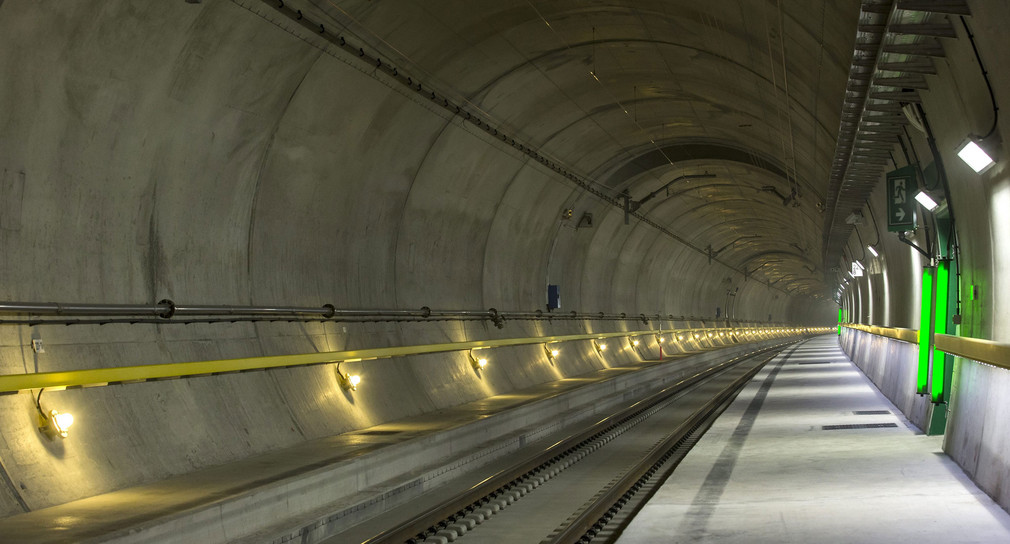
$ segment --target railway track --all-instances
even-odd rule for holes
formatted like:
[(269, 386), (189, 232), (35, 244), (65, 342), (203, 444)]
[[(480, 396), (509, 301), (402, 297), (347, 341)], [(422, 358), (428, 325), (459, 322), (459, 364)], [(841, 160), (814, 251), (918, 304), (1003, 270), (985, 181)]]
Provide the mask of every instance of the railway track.
[(655, 393), (586, 428), (570, 433), (564, 438), (498, 470), (449, 497), (431, 501), (432, 505), (374, 536), (336, 535), (324, 544), (356, 542), (371, 544), (511, 543), (595, 543), (612, 542), (636, 510), (651, 494), (651, 490), (668, 476), (698, 438), (755, 374), (786, 347), (778, 346), (722, 362)]

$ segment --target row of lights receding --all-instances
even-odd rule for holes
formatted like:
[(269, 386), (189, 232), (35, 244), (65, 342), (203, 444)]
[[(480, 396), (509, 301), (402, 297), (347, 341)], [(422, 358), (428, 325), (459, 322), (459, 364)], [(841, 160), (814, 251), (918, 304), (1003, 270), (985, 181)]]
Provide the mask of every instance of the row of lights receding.
[[(958, 157), (977, 173), (981, 173), (994, 165), (995, 161), (974, 141), (968, 140), (965, 144), (960, 147), (957, 152)], [(934, 212), (939, 207), (939, 203), (928, 193), (924, 190), (919, 190), (915, 196), (916, 201), (930, 212)], [(867, 245), (866, 248), (871, 253), (874, 258), (879, 257), (879, 253), (873, 245)], [(856, 262), (862, 268), (862, 263)]]
[[(739, 334), (748, 336), (765, 333), (790, 333), (813, 332), (823, 332), (831, 329), (826, 327), (819, 328), (790, 328), (768, 329), (758, 329), (742, 331), (731, 331), (729, 335)], [(346, 375), (340, 371), (338, 362), (336, 371), (339, 383), (345, 389), (354, 391), (361, 380), (360, 375)], [(488, 349), (486, 348), (471, 348), (467, 354), (472, 367), (476, 370), (482, 370), (488, 365), (488, 358), (474, 354), (475, 349)], [(548, 359), (553, 362), (560, 354), (560, 349), (543, 343), (543, 348)], [(593, 339), (593, 346), (601, 355), (608, 349), (608, 345), (601, 339)], [(662, 334), (656, 334), (656, 338), (659, 343), (665, 343), (666, 339)], [(633, 347), (640, 347), (640, 340), (632, 338), (630, 342)], [(685, 335), (677, 334), (677, 341), (685, 340)], [(692, 335), (696, 339), (701, 339), (701, 334), (696, 332)], [(726, 331), (719, 331), (719, 337), (725, 337)], [(716, 333), (708, 332), (707, 337), (714, 338)]]
[[(977, 173), (981, 173), (987, 170), (993, 166), (996, 162), (974, 141), (969, 139), (966, 143), (961, 146), (957, 151), (957, 156)], [(915, 196), (916, 201), (930, 212), (936, 211), (940, 204), (928, 193), (924, 190), (920, 190)]]
[[(51, 439), (57, 436), (65, 439), (68, 435), (68, 429), (74, 424), (74, 417), (71, 413), (59, 411), (55, 409), (44, 411), (40, 403), (43, 388), (36, 397), (36, 406), (39, 418), (39, 428), (42, 433)], [(746, 330), (738, 333), (748, 336), (756, 334), (778, 333), (821, 332), (831, 330), (830, 326), (817, 328), (789, 328)], [(341, 362), (337, 362), (336, 369), (337, 380), (341, 387), (350, 391), (356, 391), (357, 387), (361, 382), (361, 376), (357, 374), (346, 374), (340, 370)], [(473, 367), (477, 370), (484, 369), (488, 363), (488, 358), (473, 354), (475, 348), (468, 351), (468, 356)], [(552, 361), (560, 355), (560, 349), (543, 344), (546, 355)], [(607, 344), (597, 339), (593, 341), (595, 349), (602, 354), (607, 348)], [(640, 346), (640, 339), (631, 338), (630, 342), (632, 346), (636, 347)], [(656, 338), (659, 343), (665, 343), (665, 337), (661, 334), (657, 334)], [(681, 341), (685, 339), (684, 335), (678, 334), (677, 339)], [(692, 334), (697, 340), (701, 335), (696, 332)], [(725, 331), (720, 331), (718, 336), (725, 336)], [(707, 337), (714, 337), (714, 333), (708, 332)], [(730, 335), (737, 334), (737, 331), (730, 331)]]

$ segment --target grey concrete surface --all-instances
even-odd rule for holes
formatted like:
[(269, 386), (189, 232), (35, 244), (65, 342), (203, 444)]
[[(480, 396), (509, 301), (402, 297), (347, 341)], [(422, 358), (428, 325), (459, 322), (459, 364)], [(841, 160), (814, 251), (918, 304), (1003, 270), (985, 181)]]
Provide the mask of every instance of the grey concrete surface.
[[(271, 6), (264, 2), (142, 3), (119, 1), (47, 4), (7, 0), (0, 7), (0, 105), (0, 174), (3, 180), (1, 299), (126, 303), (169, 299), (207, 304), (333, 304), (350, 308), (414, 307), (533, 309), (543, 307), (545, 283), (561, 284), (565, 309), (713, 316), (736, 287), (734, 318), (806, 321), (822, 311), (761, 282), (785, 276), (789, 265), (771, 261), (749, 280), (640, 222), (624, 227), (621, 211), (602, 203), (520, 153), (444, 112), (287, 22), (279, 27)], [(586, 342), (554, 367), (535, 348), (502, 351), (484, 375), (473, 374), (463, 353), (358, 364), (367, 384), (354, 396), (338, 390), (331, 368), (298, 369), (101, 389), (46, 392), (42, 403), (75, 413), (78, 421), (71, 440), (51, 443), (37, 433), (29, 394), (0, 397), (0, 456), (4, 469), (0, 514), (16, 514), (173, 476), (382, 422), (436, 410), (638, 358), (626, 352), (601, 361)], [(349, 5), (364, 26), (384, 32), (392, 28), (374, 17), (392, 17), (402, 28), (387, 36), (396, 47), (405, 36), (417, 41), (401, 65), (425, 73), (437, 70), (450, 89), (464, 90), (514, 133), (597, 178), (625, 163), (626, 119), (598, 132), (586, 112), (614, 102), (607, 90), (586, 87), (583, 52), (565, 52), (527, 3), (497, 4), (491, 9), (436, 12), (417, 3), (406, 10)], [(592, 323), (514, 324), (501, 331), (479, 324), (251, 324), (0, 328), (0, 373), (51, 371), (484, 338), (608, 330), (624, 326)], [(699, 199), (724, 200), (737, 189), (708, 188), (666, 202), (652, 214), (697, 245), (718, 248), (733, 240), (735, 229), (696, 209)], [(697, 101), (696, 135), (727, 101), (734, 101), (720, 134), (746, 120), (764, 135), (777, 129), (757, 119), (770, 109), (749, 91), (707, 99), (690, 90), (663, 117), (687, 115)], [(726, 58), (761, 52), (747, 42), (764, 31), (733, 14), (741, 38), (707, 59), (722, 85), (741, 72), (765, 94), (775, 90), (764, 76)], [(767, 175), (744, 163), (669, 164), (633, 187), (636, 196), (654, 188), (656, 177), (704, 169), (765, 184)], [(659, 59), (689, 74), (698, 62), (682, 63), (708, 40), (699, 35), (683, 45), (658, 45)], [(663, 29), (640, 27), (624, 37), (631, 43), (689, 25), (670, 10)], [(592, 29), (576, 7), (559, 5), (546, 15), (567, 18), (579, 34)], [(553, 101), (540, 99), (559, 90), (540, 72), (553, 63), (569, 75)], [(604, 62), (613, 75), (627, 59), (621, 47), (609, 47)], [(828, 133), (837, 116), (829, 95), (812, 97), (825, 102), (820, 123)], [(754, 269), (775, 256), (750, 258), (751, 249), (725, 262)], [(844, 59), (849, 32), (840, 32), (825, 46)], [(470, 18), (464, 35), (443, 32), (451, 18)], [(764, 136), (748, 138), (767, 155), (776, 147)], [(574, 229), (583, 212), (595, 213), (594, 227)], [(843, 78), (844, 62), (823, 73), (832, 82)], [(783, 211), (809, 224), (809, 208)], [(46, 353), (32, 353), (30, 338), (43, 339)], [(784, 234), (779, 230), (762, 234), (774, 246)], [(729, 202), (739, 215), (748, 204), (736, 197)], [(827, 167), (811, 159), (801, 165), (814, 172)], [(819, 31), (789, 33), (810, 42)], [(560, 218), (568, 206), (576, 211), (571, 222)], [(611, 14), (603, 9), (590, 18), (603, 21)], [(832, 147), (826, 131), (821, 153)]]
[[(668, 233), (625, 215), (616, 207), (394, 80), (390, 75), (280, 15), (273, 1), (5, 0), (0, 15), (0, 300), (139, 303), (168, 299), (197, 304), (274, 304), (355, 308), (542, 309), (546, 284), (560, 284), (564, 311), (643, 313), (823, 324), (836, 308), (827, 298), (836, 276), (822, 264), (824, 203), (860, 2), (620, 0), (602, 4), (572, 0), (467, 2), (289, 0), (285, 2), (407, 73), (574, 172), (615, 202), (625, 190), (636, 200), (682, 175), (708, 173), (716, 177), (675, 183), (639, 210)], [(357, 363), (368, 385), (352, 396), (342, 393), (328, 367), (45, 393), (42, 403), (75, 413), (73, 438), (53, 443), (39, 435), (29, 394), (0, 396), (0, 518), (185, 474), (342, 433), (656, 355), (623, 351), (601, 358), (584, 342), (552, 367), (536, 347), (500, 350), (487, 372), (474, 374), (463, 353)], [(619, 330), (633, 324), (589, 322), (508, 323), (502, 331), (481, 323), (382, 323), (51, 326), (0, 325), (0, 373), (39, 372), (478, 339)], [(998, 274), (1010, 262), (1002, 213), (1010, 201), (1004, 162), (980, 176), (966, 169), (952, 153), (961, 139), (987, 130), (992, 114), (984, 82), (958, 23), (959, 39), (947, 39), (923, 97), (951, 183), (951, 203), (957, 214), (963, 285), (978, 286), (979, 298), (963, 302), (964, 334), (1006, 341), (1010, 290)], [(871, 242), (884, 253), (840, 301), (857, 322), (914, 327), (920, 256), (884, 231), (879, 189), (845, 252), (853, 259)], [(971, 22), (999, 104), (1010, 98), (1003, 28), (1010, 15), (1005, 2), (970, 0)], [(966, 452), (962, 465), (975, 467), (971, 451), (989, 451), (998, 467), (1007, 430), (982, 423), (1001, 416), (1004, 404), (994, 395), (960, 400), (964, 415), (951, 429)], [(928, 163), (925, 137), (911, 128), (907, 148)], [(985, 465), (969, 471), (998, 489), (1003, 478)], [(989, 143), (1005, 158), (1005, 114)], [(31, 339), (44, 340), (45, 353), (33, 353)]]
[[(1010, 3), (977, 0), (967, 2), (973, 15), (964, 19), (972, 32), (994, 93), (992, 99), (961, 19), (950, 17), (959, 38), (944, 41), (945, 57), (936, 62), (936, 76), (929, 76), (929, 89), (921, 93), (923, 107), (936, 139), (936, 146), (949, 182), (948, 202), (956, 217), (960, 304), (953, 310), (961, 316), (960, 335), (1006, 342), (1010, 339), (1010, 323), (1007, 303), (1010, 289), (1001, 274), (1010, 262), (1010, 251), (1004, 242), (1010, 237), (1005, 213), (1010, 188), (1005, 160), (1008, 154), (1006, 139), (1008, 116), (995, 114), (992, 106), (1009, 102), (1005, 35), (1001, 30), (1010, 18)], [(846, 249), (849, 259), (863, 259), (868, 266), (868, 275), (852, 280), (840, 302), (855, 323), (918, 329), (922, 267), (930, 264), (913, 249), (900, 243), (892, 233), (886, 232), (886, 197), (884, 185), (879, 183), (863, 211), (868, 220), (856, 228)], [(1010, 477), (1010, 464), (1001, 449), (1010, 439), (1010, 427), (992, 424), (1006, 413), (1006, 378), (1001, 370), (961, 362), (943, 448), (984, 489), (1010, 510), (1010, 500), (1005, 483)], [(925, 420), (927, 408), (907, 385), (914, 382), (915, 350), (884, 339), (860, 340), (846, 350), (886, 394), (918, 426)], [(966, 140), (983, 136), (994, 126), (994, 133), (981, 142), (998, 162), (983, 173), (975, 173), (955, 153)], [(935, 161), (924, 134), (910, 125), (905, 147), (913, 161), (925, 165)], [(921, 226), (911, 238), (920, 246), (926, 245), (927, 233)], [(905, 165), (904, 150), (895, 149), (893, 167)], [(874, 243), (882, 255), (874, 259), (864, 248)]]
[[(1004, 400), (1010, 392), (1010, 371), (956, 357), (952, 381), (952, 397), (948, 406), (946, 427), (942, 442), (943, 451), (967, 473), (981, 489), (990, 495), (1005, 509), (1010, 510), (1010, 490), (1003, 484), (1010, 476), (1010, 464), (1004, 452), (1008, 446), (1007, 428), (1003, 423), (1007, 409)], [(927, 429), (930, 406), (928, 397), (914, 394), (919, 348), (910, 344), (871, 335), (857, 330), (845, 329), (840, 341), (844, 350), (892, 403), (919, 429)]]
[(430, 493), (461, 475), (474, 473), (530, 444), (569, 432), (572, 427), (589, 424), (621, 408), (628, 400), (645, 396), (732, 357), (781, 343), (775, 339), (665, 359), (615, 366), (399, 420), (357, 431), (315, 440), (146, 485), (132, 487), (0, 519), (0, 533), (4, 540), (39, 543), (52, 542), (281, 542), (293, 538), (312, 543), (376, 516), (389, 516), (414, 503), (424, 503)]
[[(859, 544), (929, 540), (968, 543), (993, 543), (1010, 541), (1010, 515), (979, 489), (941, 449), (940, 438), (922, 435), (873, 385), (841, 351), (834, 336), (824, 336), (808, 341), (791, 356), (769, 364), (734, 401), (636, 517), (618, 541), (622, 544), (662, 542), (777, 543), (813, 542)], [(841, 425), (890, 422), (894, 428), (822, 430), (824, 425)], [(887, 411), (883, 414), (857, 415), (856, 411)]]
[(916, 385), (919, 348), (915, 345), (869, 334), (851, 329), (843, 329), (839, 342), (843, 350), (860, 369), (891, 402), (919, 429), (928, 429), (930, 401), (928, 397), (916, 394)]

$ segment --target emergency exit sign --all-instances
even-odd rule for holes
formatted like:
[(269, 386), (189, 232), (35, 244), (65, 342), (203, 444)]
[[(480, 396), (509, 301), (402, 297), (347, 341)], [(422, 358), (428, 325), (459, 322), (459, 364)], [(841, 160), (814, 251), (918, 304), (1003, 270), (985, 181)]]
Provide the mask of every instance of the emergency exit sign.
[(888, 173), (886, 178), (887, 184), (887, 195), (888, 231), (895, 232), (914, 230), (915, 226), (915, 202), (914, 197), (918, 189), (915, 170), (914, 166), (907, 166)]

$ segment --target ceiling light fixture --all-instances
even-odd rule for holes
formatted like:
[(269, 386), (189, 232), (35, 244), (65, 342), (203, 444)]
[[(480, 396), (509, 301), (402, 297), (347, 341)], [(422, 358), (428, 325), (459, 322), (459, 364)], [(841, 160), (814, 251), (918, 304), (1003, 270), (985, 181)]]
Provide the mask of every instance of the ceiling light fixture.
[(871, 245), (867, 245), (867, 250), (871, 253), (873, 257), (878, 257), (879, 255), (876, 249)]
[(915, 196), (916, 201), (929, 211), (932, 212), (938, 208), (939, 204), (928, 194), (924, 191), (920, 190)]
[(957, 155), (977, 173), (980, 173), (992, 166), (995, 162), (975, 141), (969, 140), (957, 150)]

